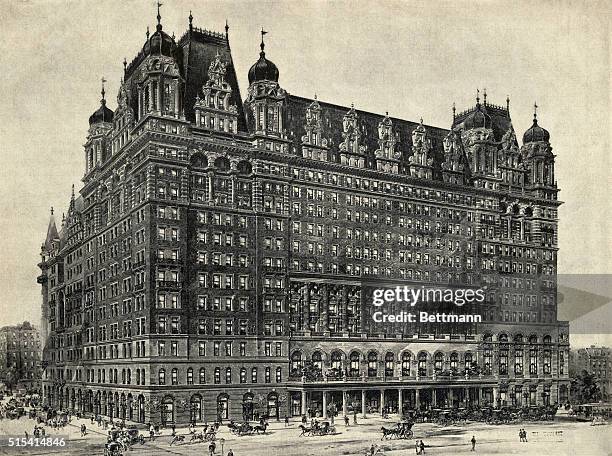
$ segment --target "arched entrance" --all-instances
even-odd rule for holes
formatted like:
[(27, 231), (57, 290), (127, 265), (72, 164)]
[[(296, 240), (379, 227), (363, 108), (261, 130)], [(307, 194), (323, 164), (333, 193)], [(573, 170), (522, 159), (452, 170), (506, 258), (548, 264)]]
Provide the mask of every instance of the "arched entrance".
[(174, 399), (168, 395), (164, 397), (162, 402), (161, 413), (161, 422), (162, 426), (166, 426), (166, 425), (174, 423)]
[(254, 396), (252, 392), (248, 392), (243, 395), (242, 407), (243, 413), (243, 421), (249, 421), (254, 419)]
[(229, 397), (226, 393), (221, 393), (217, 398), (217, 417), (219, 421), (225, 419), (229, 419)]
[(140, 423), (144, 423), (145, 421), (145, 399), (144, 397), (141, 393), (138, 397), (138, 420), (136, 420)]
[(275, 417), (278, 421), (279, 417), (279, 412), (278, 395), (275, 391), (268, 394), (267, 401), (267, 414), (269, 418)]
[(191, 396), (190, 403), (190, 422), (195, 424), (202, 421), (202, 399), (199, 394), (195, 394)]

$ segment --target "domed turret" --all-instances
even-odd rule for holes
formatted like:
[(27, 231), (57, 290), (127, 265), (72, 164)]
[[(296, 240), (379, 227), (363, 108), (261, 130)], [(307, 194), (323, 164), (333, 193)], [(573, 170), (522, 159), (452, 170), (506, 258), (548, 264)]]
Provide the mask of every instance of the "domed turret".
[(104, 85), (102, 87), (101, 95), (102, 93), (101, 105), (89, 118), (89, 125), (92, 125), (96, 123), (106, 122), (108, 123), (112, 122), (113, 118), (114, 112), (106, 106), (105, 94)]
[(148, 38), (143, 47), (144, 55), (162, 55), (172, 57), (177, 46), (175, 40), (162, 30), (161, 17), (159, 10), (160, 5), (158, 2), (158, 8), (156, 32)]
[[(538, 113), (534, 112), (534, 117), (532, 126), (524, 133), (523, 138), (523, 144), (531, 143), (536, 142), (549, 142), (550, 136), (549, 132), (545, 129), (539, 126), (537, 120), (537, 114)], [(535, 107), (537, 108), (537, 104)]]
[(268, 80), (266, 81), (278, 82), (279, 75), (279, 71), (276, 65), (265, 57), (263, 37), (266, 32), (262, 31), (262, 41), (260, 45), (261, 50), (259, 59), (249, 70), (248, 75), (249, 85), (254, 82)]

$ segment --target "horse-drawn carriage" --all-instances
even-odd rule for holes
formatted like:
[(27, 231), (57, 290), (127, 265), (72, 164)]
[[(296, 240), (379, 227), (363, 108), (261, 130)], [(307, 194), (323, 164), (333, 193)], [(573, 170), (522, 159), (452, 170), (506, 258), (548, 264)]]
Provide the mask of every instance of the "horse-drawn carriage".
[(309, 427), (304, 425), (300, 425), (301, 432), (300, 436), (320, 436), (334, 434), (336, 433), (336, 429), (334, 425), (330, 424), (327, 420), (320, 423), (315, 420), (313, 424)]
[(124, 446), (119, 442), (115, 441), (111, 441), (107, 443), (106, 442), (104, 449), (104, 456), (123, 456), (123, 454)]
[(203, 442), (208, 441), (214, 441), (216, 438), (216, 434), (219, 428), (219, 423), (209, 425), (205, 425), (201, 432), (195, 432), (195, 430), (191, 433), (191, 437), (190, 442), (195, 441)]
[(409, 421), (403, 421), (398, 423), (393, 427), (390, 428), (382, 427), (381, 428), (382, 435), (381, 440), (386, 439), (409, 439), (413, 437), (413, 433), (412, 428), (415, 422)]
[(257, 425), (252, 425), (246, 421), (241, 423), (236, 423), (233, 421), (229, 421), (228, 428), (230, 432), (236, 435), (240, 436), (256, 434), (265, 433), (268, 426), (267, 422), (264, 422)]
[(139, 431), (135, 426), (129, 426), (125, 432), (125, 435), (130, 445), (137, 443), (144, 445), (145, 441), (145, 437)]

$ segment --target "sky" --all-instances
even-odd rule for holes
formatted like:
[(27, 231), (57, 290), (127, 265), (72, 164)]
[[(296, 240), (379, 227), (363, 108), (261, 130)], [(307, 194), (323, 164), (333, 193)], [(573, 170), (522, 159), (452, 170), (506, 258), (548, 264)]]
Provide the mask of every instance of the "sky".
[[(562, 205), (559, 214), (559, 272), (566, 274), (612, 274), (612, 247), (609, 222), (611, 165), (610, 152), (610, 34), (611, 4), (601, 1), (501, 1), (469, 0), (439, 1), (236, 1), (166, 0), (161, 8), (163, 30), (180, 38), (186, 29), (191, 9), (195, 26), (222, 32), (227, 18), (230, 28), (230, 43), (243, 98), (246, 94), (248, 68), (257, 60), (261, 27), (266, 29), (266, 56), (280, 68), (280, 83), (288, 92), (347, 106), (415, 121), (423, 117), (425, 124), (448, 128), (452, 120), (451, 107), (454, 101), (459, 111), (474, 106), (477, 88), (488, 91), (488, 101), (502, 106), (509, 95), (511, 118), (519, 140), (532, 121), (534, 101), (538, 103), (539, 124), (550, 132)], [(0, 108), (0, 326), (27, 320), (39, 323), (40, 287), (36, 284), (40, 247), (45, 235), (51, 205), (60, 216), (67, 209), (72, 183), (79, 189), (84, 168), (84, 145), (90, 114), (99, 107), (101, 77), (105, 77), (108, 104), (114, 109), (125, 57), (129, 63), (144, 44), (146, 27), (155, 30), (156, 1), (118, 1), (0, 0), (0, 67), (3, 73)]]

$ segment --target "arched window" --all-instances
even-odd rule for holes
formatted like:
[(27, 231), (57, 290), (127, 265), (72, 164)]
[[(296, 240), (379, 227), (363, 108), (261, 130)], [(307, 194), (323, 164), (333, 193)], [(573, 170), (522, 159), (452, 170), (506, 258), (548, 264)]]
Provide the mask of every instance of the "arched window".
[(188, 385), (192, 385), (193, 383), (193, 370), (190, 366), (187, 371), (187, 383)]
[(322, 356), (321, 352), (317, 352), (319, 351), (313, 353), (312, 357), (312, 361), (313, 367), (317, 370), (322, 371), (323, 364), (322, 363)]
[(452, 352), (450, 358), (450, 367), (452, 371), (456, 371), (458, 370), (459, 356), (456, 352)]
[(160, 368), (158, 372), (158, 384), (161, 385), (165, 385), (166, 380), (165, 379), (165, 370), (164, 368)]
[(376, 352), (372, 351), (368, 353), (368, 377), (375, 377), (377, 376), (378, 364), (378, 356)]
[(359, 363), (360, 356), (358, 352), (352, 352), (349, 357), (349, 374), (351, 377), (355, 377), (359, 376), (360, 372), (360, 368)]
[(302, 354), (300, 351), (296, 351), (292, 353), (291, 358), (291, 376), (298, 376), (302, 375), (303, 362), (302, 358)]
[(537, 336), (531, 336), (529, 339), (530, 346), (529, 351), (529, 371), (530, 375), (537, 375), (537, 371), (538, 367), (537, 362), (538, 351), (537, 344)]
[(389, 377), (393, 376), (394, 372), (394, 354), (391, 352), (387, 352), (385, 356), (385, 377)]
[(421, 352), (418, 356), (418, 375), (421, 376), (427, 376), (427, 355), (425, 352)]
[(503, 333), (499, 335), (498, 341), (501, 342), (508, 342), (508, 338), (507, 334)]
[(225, 380), (226, 384), (231, 384), (232, 382), (232, 371), (230, 367), (227, 367), (226, 370)]
[(246, 383), (247, 381), (247, 372), (246, 368), (241, 368), (240, 371), (240, 383)]
[(206, 383), (205, 368), (201, 367), (199, 371), (199, 382), (200, 384), (204, 384)]
[(282, 371), (281, 367), (277, 367), (276, 369), (275, 380), (277, 383), (281, 383), (282, 381)]
[(464, 368), (467, 370), (471, 370), (473, 366), (473, 356), (471, 352), (466, 352), (464, 358)]
[(508, 373), (508, 346), (505, 344), (500, 346), (499, 353), (499, 374), (502, 375), (507, 375)]
[(221, 382), (220, 372), (220, 368), (218, 367), (217, 366), (214, 370), (214, 383), (216, 384), (220, 384)]
[(331, 354), (331, 368), (333, 369), (340, 370), (342, 367), (342, 355), (341, 353), (336, 351)]
[(410, 374), (411, 355), (410, 352), (404, 352), (403, 354), (402, 352), (401, 364), (401, 368), (402, 376), (409, 376)]
[(177, 368), (173, 368), (171, 372), (171, 381), (172, 385), (177, 385), (178, 383), (178, 370)]
[(443, 355), (441, 352), (437, 352), (434, 356), (434, 370), (437, 372), (441, 372), (443, 368)]
[(546, 347), (543, 351), (543, 371), (544, 375), (551, 374), (551, 350), (547, 348)]

